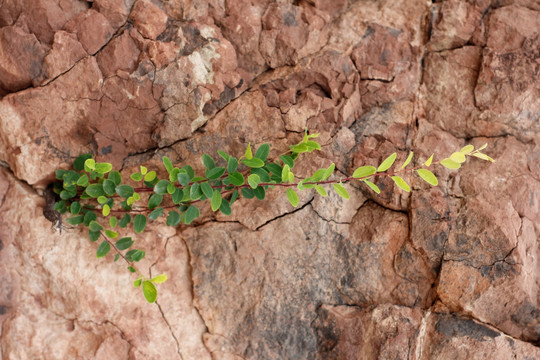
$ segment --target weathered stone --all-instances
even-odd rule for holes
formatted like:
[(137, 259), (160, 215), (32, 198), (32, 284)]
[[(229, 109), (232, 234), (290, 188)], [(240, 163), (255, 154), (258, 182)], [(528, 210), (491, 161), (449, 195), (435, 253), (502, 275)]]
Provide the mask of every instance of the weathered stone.
[(113, 28), (118, 28), (127, 21), (128, 16), (133, 5), (136, 0), (93, 0), (93, 7), (98, 11), (105, 16)]
[(46, 56), (46, 50), (39, 42), (34, 35), (28, 34), (18, 27), (12, 26), (0, 27), (0, 90), (7, 92), (11, 92), (20, 90), (29, 86), (41, 75), (43, 58)]
[(167, 17), (166, 13), (150, 0), (138, 0), (134, 5), (130, 16), (133, 20), (134, 24), (143, 36), (154, 40), (165, 30), (167, 23)]
[(97, 61), (104, 76), (109, 77), (116, 74), (119, 71), (123, 71), (129, 73), (135, 70), (138, 62), (138, 57), (140, 53), (139, 49), (130, 35), (129, 32), (125, 31), (119, 36), (110, 41), (105, 47), (97, 56)]
[(70, 69), (80, 60), (87, 55), (87, 54), (75, 35), (64, 31), (57, 31), (54, 36), (54, 41), (51, 49), (44, 59), (43, 66), (42, 82), (47, 82)]
[(114, 30), (105, 16), (91, 8), (75, 17), (66, 24), (66, 30), (75, 33), (79, 41), (87, 52), (88, 54), (93, 55), (99, 50), (110, 40), (114, 33)]

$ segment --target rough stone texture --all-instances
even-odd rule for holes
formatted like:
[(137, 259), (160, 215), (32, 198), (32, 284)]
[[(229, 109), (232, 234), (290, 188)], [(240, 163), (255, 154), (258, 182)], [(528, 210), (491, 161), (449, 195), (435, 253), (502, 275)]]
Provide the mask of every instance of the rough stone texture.
[[(132, 0), (4, 0), (0, 5), (0, 352), (2, 359), (462, 359), (540, 359), (540, 82), (540, 5), (535, 0), (408, 1)], [(149, 305), (131, 283), (135, 279), (109, 256), (95, 260), (96, 247), (79, 227), (55, 233), (42, 215), (42, 190), (53, 180), (55, 168), (67, 168), (78, 154), (89, 152), (121, 169), (125, 179), (140, 165), (160, 169), (162, 155), (203, 172), (200, 156), (222, 150), (240, 157), (249, 141), (254, 148), (270, 142), (272, 159), (299, 140), (306, 127), (319, 134), (323, 149), (299, 164), (295, 174), (303, 176), (335, 162), (338, 176), (349, 176), (359, 166), (380, 163), (389, 153), (398, 152), (398, 164), (413, 150), (415, 165), (420, 165), (434, 152), (436, 161), (467, 144), (488, 144), (487, 153), (498, 160), (493, 164), (472, 158), (457, 171), (434, 166), (440, 185), (432, 188), (418, 178), (405, 176), (413, 191), (406, 193), (396, 188), (390, 179), (376, 179), (382, 191), (378, 196), (360, 184), (347, 185), (352, 198), (347, 202), (332, 192), (324, 198), (310, 192), (301, 192), (299, 208), (292, 208), (279, 188), (268, 192), (266, 201), (242, 199), (234, 203), (232, 216), (217, 215), (201, 205), (201, 216), (193, 226), (171, 229), (160, 219), (135, 241), (148, 252), (139, 269), (148, 276), (166, 272), (170, 279), (160, 287), (157, 304)]]

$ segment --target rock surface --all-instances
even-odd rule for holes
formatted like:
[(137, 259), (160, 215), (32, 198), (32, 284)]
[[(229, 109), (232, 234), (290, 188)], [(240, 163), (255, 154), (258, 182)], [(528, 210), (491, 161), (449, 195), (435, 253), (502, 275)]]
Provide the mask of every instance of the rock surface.
[[(224, 1), (106, 0), (5, 0), (0, 6), (0, 352), (2, 359), (421, 359), (540, 359), (540, 84), (540, 7), (535, 0), (406, 2), (228, 0)], [(323, 149), (298, 166), (301, 175), (334, 162), (339, 176), (349, 176), (358, 166), (379, 164), (389, 153), (398, 152), (398, 164), (412, 149), (414, 165), (420, 165), (434, 152), (436, 161), (469, 143), (478, 147), (487, 142), (487, 153), (498, 160), (493, 164), (470, 158), (459, 171), (434, 167), (440, 185), (431, 188), (417, 177), (407, 178), (413, 191), (402, 192), (387, 179), (379, 179), (380, 196), (359, 184), (347, 185), (352, 198), (347, 202), (332, 192), (325, 199), (308, 191), (301, 193), (298, 209), (292, 208), (279, 188), (269, 192), (265, 201), (238, 199), (230, 216), (215, 214), (201, 206), (201, 218), (191, 227), (168, 228), (161, 219), (135, 239), (147, 254), (138, 267), (147, 277), (167, 272), (169, 280), (160, 286), (157, 304), (147, 304), (123, 265), (95, 257), (96, 246), (80, 228), (55, 231), (41, 213), (45, 204), (40, 194), (54, 178), (54, 169), (69, 167), (76, 156), (87, 151), (119, 168), (125, 178), (140, 165), (160, 169), (164, 154), (180, 165), (192, 164), (197, 171), (204, 170), (199, 156), (222, 150), (240, 157), (249, 141), (254, 147), (270, 142), (274, 158), (298, 140), (306, 127), (319, 134)]]

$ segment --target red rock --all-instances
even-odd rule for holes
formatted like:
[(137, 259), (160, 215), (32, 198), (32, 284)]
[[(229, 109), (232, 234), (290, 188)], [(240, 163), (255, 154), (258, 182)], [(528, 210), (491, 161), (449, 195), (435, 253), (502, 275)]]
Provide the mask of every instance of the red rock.
[(0, 29), (0, 89), (9, 92), (17, 91), (29, 86), (41, 75), (42, 69), (42, 63), (46, 53), (45, 49), (39, 42), (34, 35), (28, 34), (18, 27), (12, 26), (7, 26)]
[(66, 24), (66, 30), (75, 33), (79, 41), (86, 50), (88, 54), (93, 55), (99, 50), (110, 40), (114, 33), (114, 30), (105, 16), (91, 8), (85, 12), (80, 14), (71, 20)]
[(138, 63), (138, 58), (140, 51), (134, 41), (131, 37), (128, 31), (124, 31), (120, 36), (116, 37), (109, 42), (97, 56), (97, 61), (104, 76), (109, 77), (116, 74), (119, 71), (124, 71), (129, 73), (135, 70)]
[(167, 14), (150, 0), (140, 0), (135, 3), (130, 16), (133, 20), (136, 27), (144, 37), (155, 40), (165, 29), (167, 25)]
[(87, 54), (75, 35), (62, 31), (57, 31), (54, 36), (54, 40), (51, 51), (44, 57), (43, 66), (42, 83), (45, 83), (72, 68), (75, 64), (77, 62), (87, 55)]
[(118, 28), (126, 22), (135, 0), (93, 0), (93, 7), (98, 11), (105, 16), (113, 28)]

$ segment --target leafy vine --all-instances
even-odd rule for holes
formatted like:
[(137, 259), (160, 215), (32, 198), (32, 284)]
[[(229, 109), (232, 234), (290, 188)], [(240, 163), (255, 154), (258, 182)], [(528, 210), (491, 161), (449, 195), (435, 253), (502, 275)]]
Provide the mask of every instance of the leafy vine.
[[(349, 199), (349, 193), (343, 184), (352, 181), (361, 181), (377, 194), (381, 192), (375, 182), (377, 177), (390, 177), (398, 188), (408, 192), (412, 189), (401, 175), (405, 172), (415, 173), (431, 186), (438, 186), (438, 179), (429, 168), (438, 164), (450, 169), (459, 169), (469, 156), (493, 162), (492, 158), (481, 152), (488, 144), (476, 149), (469, 144), (446, 158), (433, 163), (433, 154), (419, 166), (409, 167), (414, 155), (411, 151), (400, 167), (389, 173), (397, 158), (397, 153), (391, 154), (377, 166), (368, 165), (357, 168), (350, 177), (331, 179), (335, 169), (335, 163), (316, 171), (310, 176), (297, 181), (293, 169), (301, 154), (321, 150), (321, 145), (315, 141), (319, 134), (310, 134), (306, 131), (302, 140), (276, 159), (269, 159), (270, 144), (259, 145), (254, 155), (250, 143), (240, 159), (218, 150), (223, 166), (218, 166), (210, 155), (201, 155), (205, 170), (204, 174), (196, 174), (192, 166), (188, 165), (178, 168), (166, 157), (161, 158), (169, 178), (160, 179), (155, 171), (140, 165), (139, 171), (130, 175), (130, 179), (136, 186), (124, 183), (120, 172), (113, 170), (112, 164), (105, 162), (96, 162), (90, 154), (83, 154), (74, 161), (72, 170), (57, 169), (53, 190), (58, 198), (54, 205), (54, 214), (47, 206), (44, 213), (49, 220), (56, 222), (61, 226), (62, 214), (68, 213), (72, 216), (65, 219), (66, 223), (73, 226), (82, 225), (87, 227), (90, 241), (95, 242), (102, 239), (97, 248), (96, 257), (101, 258), (114, 251), (114, 262), (121, 258), (128, 266), (128, 270), (138, 276), (134, 283), (135, 288), (141, 287), (145, 299), (151, 303), (156, 301), (157, 295), (156, 285), (167, 281), (167, 275), (163, 274), (148, 279), (134, 265), (145, 257), (145, 250), (133, 248), (134, 242), (132, 237), (121, 237), (115, 229), (128, 227), (131, 223), (134, 234), (139, 234), (145, 230), (148, 220), (153, 221), (166, 216), (166, 225), (175, 227), (182, 223), (189, 225), (201, 214), (197, 204), (209, 200), (212, 211), (219, 211), (225, 215), (231, 215), (231, 205), (241, 196), (247, 199), (264, 199), (268, 190), (277, 187), (286, 187), (286, 197), (292, 206), (297, 207), (299, 203), (298, 191), (313, 189), (321, 196), (328, 196), (326, 186), (332, 185), (333, 190), (344, 199)], [(149, 196), (140, 197), (144, 193)]]

